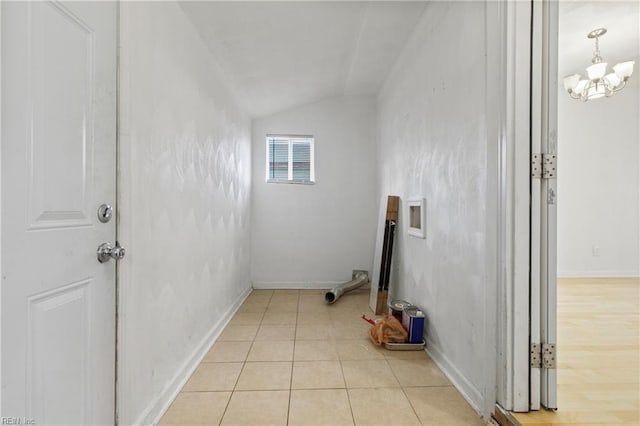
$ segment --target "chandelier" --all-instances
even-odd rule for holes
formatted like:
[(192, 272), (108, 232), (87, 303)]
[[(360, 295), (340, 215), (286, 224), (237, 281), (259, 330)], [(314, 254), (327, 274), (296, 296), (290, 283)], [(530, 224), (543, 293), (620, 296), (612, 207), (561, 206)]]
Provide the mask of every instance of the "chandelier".
[(599, 37), (605, 34), (607, 30), (604, 28), (599, 28), (588, 33), (587, 37), (590, 39), (595, 39), (595, 48), (594, 55), (592, 59), (592, 65), (586, 68), (588, 78), (584, 79), (581, 75), (577, 74), (568, 75), (564, 79), (564, 88), (573, 99), (579, 99), (583, 101), (611, 96), (625, 87), (627, 81), (633, 72), (634, 61), (623, 62), (615, 65), (612, 73), (607, 74), (607, 64), (600, 55), (599, 44)]

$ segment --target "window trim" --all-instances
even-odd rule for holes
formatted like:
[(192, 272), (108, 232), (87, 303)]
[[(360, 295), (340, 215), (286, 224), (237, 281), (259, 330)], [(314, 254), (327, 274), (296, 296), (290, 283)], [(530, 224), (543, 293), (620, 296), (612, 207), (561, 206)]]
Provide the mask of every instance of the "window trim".
[[(265, 140), (265, 183), (272, 183), (296, 184), (309, 185), (315, 185), (315, 156), (314, 152), (315, 138), (311, 135), (272, 134), (267, 134)], [(288, 175), (287, 179), (277, 178), (270, 178), (269, 174), (270, 170), (269, 157), (269, 146), (270, 140), (277, 139), (286, 139), (288, 144)], [(310, 173), (309, 180), (301, 179), (293, 179), (293, 146), (296, 142), (298, 143), (302, 142), (309, 145), (310, 151), (309, 155), (310, 157)]]

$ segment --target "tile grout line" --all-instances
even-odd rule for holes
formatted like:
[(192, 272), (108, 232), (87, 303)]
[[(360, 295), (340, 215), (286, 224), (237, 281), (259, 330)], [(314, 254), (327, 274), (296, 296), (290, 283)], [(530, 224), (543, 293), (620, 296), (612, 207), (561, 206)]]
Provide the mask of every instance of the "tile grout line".
[(423, 424), (423, 423), (416, 410), (413, 404), (406, 393), (405, 388), (396, 374), (391, 365), (385, 357), (385, 361), (386, 360), (390, 370), (400, 386), (400, 388), (407, 401), (412, 409), (413, 412), (416, 418), (421, 425)]
[[(230, 395), (222, 415), (220, 419), (219, 425), (221, 424), (226, 414), (232, 398), (236, 391), (239, 380), (246, 365), (249, 354), (250, 353), (254, 343), (260, 330), (261, 324), (265, 314), (266, 308), (262, 315), (261, 320), (259, 324), (258, 323), (258, 328), (255, 334), (247, 352), (241, 368)], [(270, 302), (272, 296), (269, 299)], [(266, 305), (268, 306), (269, 301)]]
[(355, 425), (357, 424), (355, 418), (351, 401), (350, 396), (349, 388), (347, 387), (346, 380), (344, 373), (344, 369), (342, 364), (342, 360), (340, 360), (341, 371), (342, 373), (343, 379), (345, 386), (345, 391), (346, 393), (350, 411), (353, 423)]
[[(343, 381), (345, 387), (345, 391), (347, 395), (347, 399), (349, 404), (349, 407), (353, 423), (355, 425), (357, 424), (356, 421), (351, 401), (349, 389), (346, 382), (346, 377), (344, 371), (343, 361), (338, 352), (338, 357), (340, 365)], [(336, 344), (336, 342), (334, 339), (333, 343)], [(337, 353), (337, 348), (336, 351)]]
[(300, 292), (298, 291), (295, 316), (296, 316), (294, 324), (294, 334), (292, 354), (291, 369), (290, 381), (289, 386), (289, 397), (287, 411), (287, 426), (290, 420), (291, 407), (292, 389), (293, 375), (293, 371), (295, 359), (295, 353), (297, 333), (297, 324), (298, 316), (300, 305)]
[(421, 419), (416, 410), (413, 404), (407, 394), (404, 387), (401, 387), (402, 392), (410, 406), (416, 418), (421, 425), (424, 424)]

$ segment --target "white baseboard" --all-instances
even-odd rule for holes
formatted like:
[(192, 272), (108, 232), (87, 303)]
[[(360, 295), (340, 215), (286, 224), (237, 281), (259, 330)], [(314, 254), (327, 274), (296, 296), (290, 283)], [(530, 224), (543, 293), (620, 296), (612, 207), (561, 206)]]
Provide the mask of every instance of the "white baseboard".
[(557, 274), (558, 278), (640, 278), (640, 271), (636, 270), (635, 271), (631, 270), (624, 271), (614, 270), (567, 270), (563, 271), (558, 271)]
[(137, 425), (157, 425), (178, 394), (217, 339), (233, 316), (253, 289), (249, 287), (243, 292), (222, 316), (213, 326), (196, 347), (158, 397), (153, 400), (135, 423)]
[(297, 281), (287, 282), (280, 281), (278, 282), (254, 281), (252, 283), (253, 289), (330, 289), (345, 282), (348, 282), (348, 280), (344, 281), (332, 281), (310, 282)]
[(425, 350), (434, 362), (442, 371), (465, 399), (479, 415), (483, 416), (485, 402), (481, 392), (459, 372), (459, 371), (437, 347), (431, 340), (427, 338)]

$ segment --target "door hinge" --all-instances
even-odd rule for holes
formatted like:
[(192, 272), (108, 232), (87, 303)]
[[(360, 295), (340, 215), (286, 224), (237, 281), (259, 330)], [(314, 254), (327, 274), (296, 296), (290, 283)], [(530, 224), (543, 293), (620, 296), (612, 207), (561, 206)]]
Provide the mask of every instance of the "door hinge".
[(531, 343), (530, 346), (530, 367), (533, 368), (541, 368), (542, 364), (541, 357), (541, 344), (539, 343)]
[(542, 177), (546, 179), (555, 179), (557, 174), (557, 154), (546, 153), (542, 155)]
[(542, 154), (538, 153), (531, 155), (531, 176), (534, 178), (555, 179), (557, 174), (557, 154), (547, 153)]
[(532, 154), (531, 159), (531, 177), (534, 178), (541, 178), (542, 176), (542, 161), (541, 159), (542, 155), (538, 153), (536, 154)]
[(556, 344), (544, 343), (542, 346), (542, 364), (544, 368), (549, 369), (556, 369), (557, 360), (556, 353)]

